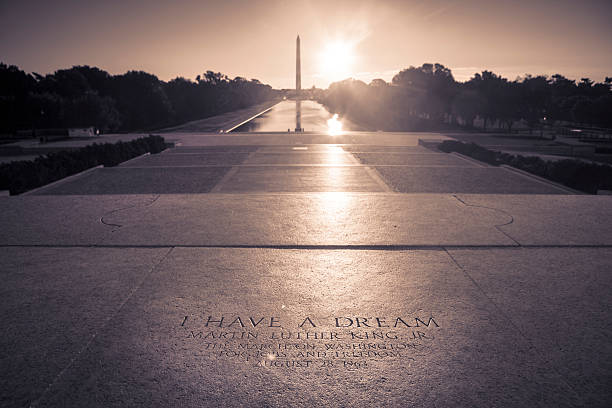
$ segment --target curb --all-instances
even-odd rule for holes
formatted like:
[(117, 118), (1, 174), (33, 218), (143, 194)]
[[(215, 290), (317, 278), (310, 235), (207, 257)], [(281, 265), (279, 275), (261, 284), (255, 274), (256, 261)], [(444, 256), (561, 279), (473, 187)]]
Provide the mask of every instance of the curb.
[(418, 141), (418, 145), (429, 149), (433, 149), (437, 151), (441, 151), (436, 147), (445, 140), (448, 140), (446, 139), (425, 139), (419, 138)]
[(563, 185), (546, 179), (541, 177), (505, 164), (502, 164), (499, 166), (509, 171), (513, 172), (522, 176), (546, 185), (559, 189), (567, 193), (578, 195), (586, 195), (586, 193), (567, 187)]
[(77, 178), (96, 170), (104, 167), (103, 165), (99, 165), (83, 171), (63, 178), (55, 181), (49, 184), (44, 185), (28, 191), (18, 195), (21, 196), (25, 196), (34, 194), (48, 188), (63, 184), (66, 182), (71, 181)]
[[(127, 163), (143, 158), (151, 154), (150, 152), (147, 152), (143, 154), (130, 159), (123, 162), (116, 166), (114, 167), (118, 167), (122, 166)], [(165, 148), (164, 151), (166, 150)]]
[(482, 168), (485, 168), (494, 167), (488, 164), (464, 155), (457, 152), (450, 152), (450, 154), (476, 165)]
[(222, 133), (229, 133), (246, 123), (266, 113), (271, 110), (277, 105), (281, 102), (278, 102), (266, 109), (256, 114), (245, 120), (234, 126), (233, 126), (226, 130), (223, 130)]

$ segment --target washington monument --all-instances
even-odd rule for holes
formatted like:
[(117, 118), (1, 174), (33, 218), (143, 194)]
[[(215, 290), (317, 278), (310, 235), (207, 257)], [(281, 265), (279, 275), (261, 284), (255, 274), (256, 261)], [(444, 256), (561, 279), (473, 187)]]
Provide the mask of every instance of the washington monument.
[(301, 121), (301, 68), (300, 45), (300, 39), (299, 34), (296, 39), (296, 123), (295, 132), (302, 132)]
[(300, 39), (299, 34), (296, 39), (296, 93), (298, 97), (299, 98), (301, 91), (301, 67), (300, 46)]

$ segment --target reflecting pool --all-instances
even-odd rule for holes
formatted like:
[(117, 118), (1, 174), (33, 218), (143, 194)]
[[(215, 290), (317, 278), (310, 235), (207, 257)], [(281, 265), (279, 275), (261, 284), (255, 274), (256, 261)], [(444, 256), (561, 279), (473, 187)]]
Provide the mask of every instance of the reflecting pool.
[(317, 102), (309, 100), (296, 101), (294, 100), (283, 100), (266, 113), (248, 122), (233, 130), (232, 132), (285, 132), (289, 131), (294, 132), (296, 128), (300, 128), (306, 132), (327, 132), (331, 131), (334, 135), (346, 131), (360, 130), (358, 127), (346, 119), (330, 113), (324, 106)]

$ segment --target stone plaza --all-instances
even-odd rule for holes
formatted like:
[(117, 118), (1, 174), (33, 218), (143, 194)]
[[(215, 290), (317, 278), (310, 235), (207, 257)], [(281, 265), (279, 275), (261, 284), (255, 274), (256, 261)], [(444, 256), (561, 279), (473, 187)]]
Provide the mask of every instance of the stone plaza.
[(322, 133), (217, 134), (168, 133), (163, 136), (175, 146), (157, 155), (145, 155), (112, 168), (98, 168), (19, 196), (0, 198), (2, 348), (0, 400), (2, 406), (348, 406), (606, 407), (611, 404), (612, 197), (584, 195), (508, 168), (491, 167), (456, 154), (440, 153), (431, 143), (448, 137), (440, 134), (348, 132), (337, 137)]

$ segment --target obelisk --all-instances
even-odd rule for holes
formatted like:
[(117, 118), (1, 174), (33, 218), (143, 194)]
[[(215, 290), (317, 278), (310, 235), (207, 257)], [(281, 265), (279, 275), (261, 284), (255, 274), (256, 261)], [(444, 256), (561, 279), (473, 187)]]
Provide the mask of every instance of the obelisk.
[(301, 90), (301, 67), (300, 46), (300, 38), (298, 34), (296, 41), (296, 93), (298, 97), (299, 98)]
[(295, 132), (302, 132), (301, 121), (301, 67), (300, 44), (300, 38), (298, 34), (296, 41), (296, 123)]

